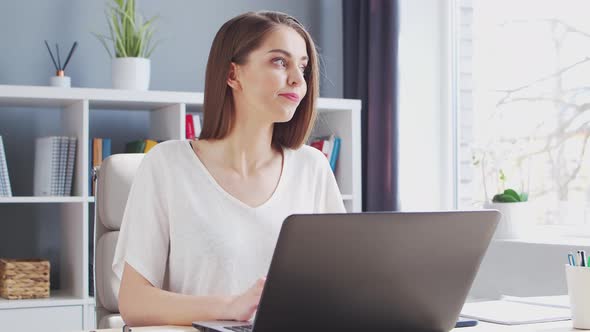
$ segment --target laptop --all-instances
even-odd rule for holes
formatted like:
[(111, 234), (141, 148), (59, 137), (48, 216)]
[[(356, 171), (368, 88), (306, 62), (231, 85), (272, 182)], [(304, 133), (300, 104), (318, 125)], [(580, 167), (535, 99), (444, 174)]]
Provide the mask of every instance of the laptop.
[(422, 212), (406, 213), (398, 212), (292, 215), (285, 219), (280, 232), (256, 314), (252, 322), (221, 321), (193, 322), (193, 326), (203, 332), (216, 331), (224, 332), (315, 331), (448, 331), (454, 328), (463, 305), (502, 214), (495, 210), (474, 211)]

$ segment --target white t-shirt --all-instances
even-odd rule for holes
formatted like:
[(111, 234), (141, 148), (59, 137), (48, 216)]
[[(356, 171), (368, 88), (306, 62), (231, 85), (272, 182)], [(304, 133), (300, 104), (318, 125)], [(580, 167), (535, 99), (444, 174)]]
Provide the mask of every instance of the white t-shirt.
[(158, 144), (145, 156), (136, 174), (128, 197), (113, 263), (113, 268), (117, 276), (121, 278), (125, 261), (156, 287), (179, 293), (194, 295), (227, 295), (240, 293), (248, 289), (257, 279), (266, 275), (283, 220), (293, 213), (346, 213), (333, 173), (326, 158), (319, 150), (305, 145), (298, 149), (283, 149), (284, 159), (282, 172), (276, 190), (267, 201), (254, 209), (227, 193), (214, 179), (192, 149), (188, 141), (173, 140)]

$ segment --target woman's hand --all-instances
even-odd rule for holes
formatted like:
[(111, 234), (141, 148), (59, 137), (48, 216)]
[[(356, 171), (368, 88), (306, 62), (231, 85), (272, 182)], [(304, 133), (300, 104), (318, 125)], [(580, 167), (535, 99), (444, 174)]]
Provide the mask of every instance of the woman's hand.
[(266, 278), (259, 278), (253, 286), (243, 293), (239, 295), (231, 297), (229, 302), (225, 307), (222, 315), (222, 319), (241, 321), (246, 321), (250, 319), (258, 307), (258, 306)]

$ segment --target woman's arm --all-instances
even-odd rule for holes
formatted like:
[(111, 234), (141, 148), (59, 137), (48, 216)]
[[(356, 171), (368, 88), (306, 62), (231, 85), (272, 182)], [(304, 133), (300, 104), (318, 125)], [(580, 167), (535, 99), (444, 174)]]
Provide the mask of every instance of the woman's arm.
[(190, 325), (194, 321), (219, 320), (248, 320), (257, 308), (264, 283), (264, 278), (260, 279), (248, 290), (244, 293), (236, 296), (193, 296), (174, 293), (160, 289), (154, 286), (131, 266), (125, 263), (119, 294), (119, 308), (123, 319), (127, 325), (134, 326), (159, 325)]

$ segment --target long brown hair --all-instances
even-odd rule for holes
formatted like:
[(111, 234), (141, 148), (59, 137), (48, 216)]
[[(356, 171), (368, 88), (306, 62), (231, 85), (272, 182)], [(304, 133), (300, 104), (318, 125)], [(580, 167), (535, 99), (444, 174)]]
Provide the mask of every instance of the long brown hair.
[(304, 76), (307, 84), (307, 92), (301, 101), (291, 120), (284, 123), (275, 123), (273, 132), (272, 145), (290, 148), (297, 148), (303, 144), (309, 135), (316, 117), (315, 105), (319, 92), (319, 74), (317, 54), (313, 40), (302, 24), (292, 17), (286, 14), (278, 12), (262, 11), (264, 12), (248, 12), (233, 18), (225, 23), (217, 33), (213, 41), (208, 60), (206, 72), (203, 112), (204, 110), (203, 126), (200, 139), (221, 139), (227, 136), (232, 129), (236, 117), (232, 89), (227, 84), (227, 79), (231, 63), (242, 64), (246, 63), (248, 55), (260, 46), (267, 34), (281, 25), (294, 29), (306, 41), (306, 49), (309, 57), (307, 70)]

